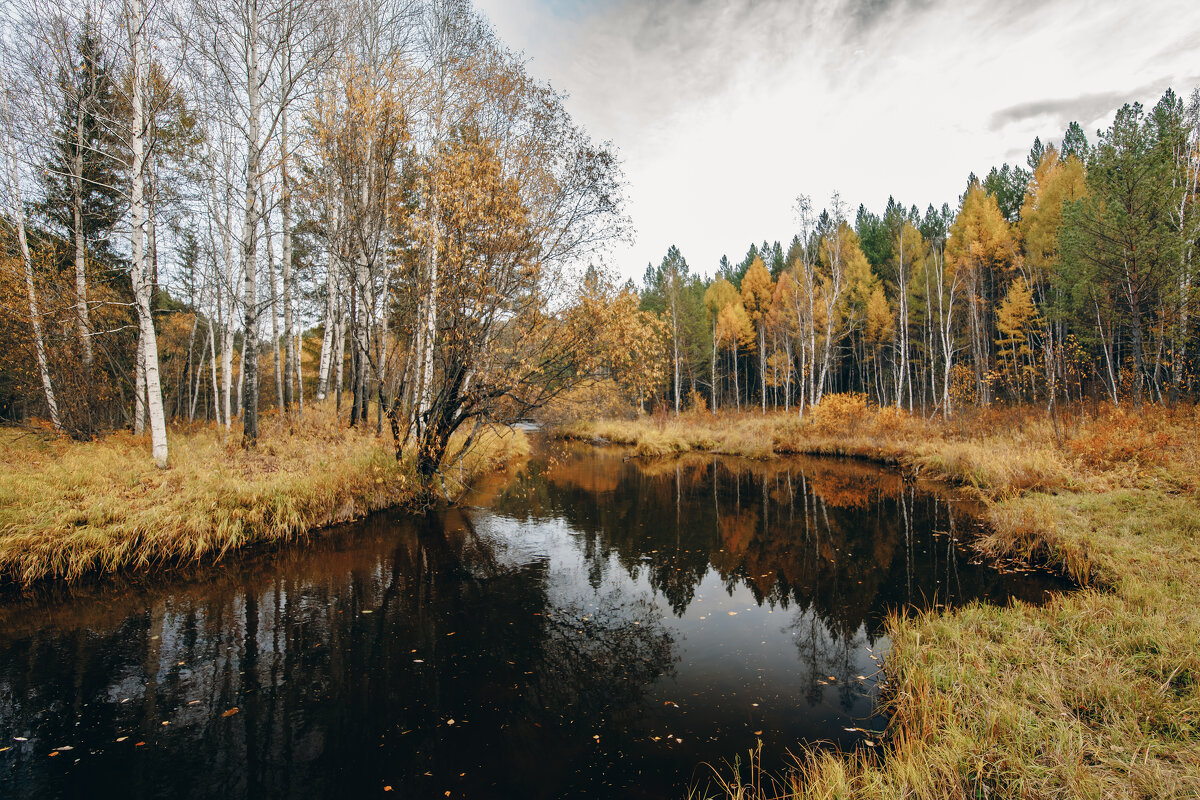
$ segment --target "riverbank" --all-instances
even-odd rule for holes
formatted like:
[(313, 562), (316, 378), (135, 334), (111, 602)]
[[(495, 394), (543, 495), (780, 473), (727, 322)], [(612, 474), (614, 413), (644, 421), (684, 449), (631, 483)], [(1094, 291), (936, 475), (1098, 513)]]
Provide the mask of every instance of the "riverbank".
[(1142, 415), (1101, 409), (1049, 421), (1043, 411), (994, 411), (929, 422), (890, 410), (871, 410), (851, 398), (837, 398), (802, 421), (794, 415), (689, 415), (675, 419), (580, 423), (559, 429), (560, 436), (628, 444), (645, 456), (699, 449), (758, 457), (797, 452), (849, 455), (899, 463), (908, 472), (973, 486), (987, 505), (992, 531), (979, 545), (988, 555), (1026, 559), (1059, 568), (1086, 588), (1039, 605), (971, 606), (952, 612), (892, 617), (887, 665), (892, 721), (881, 747), (849, 755), (801, 749), (794, 771), (774, 776), (717, 768), (728, 794), (735, 797), (893, 798), (1192, 797), (1200, 794), (1200, 621), (1194, 589), (1200, 578), (1200, 455), (1197, 409), (1150, 409)]
[[(148, 455), (148, 442), (120, 432), (89, 442), (75, 442), (35, 431), (15, 428), (0, 428), (0, 581), (27, 584), (47, 579), (74, 580), (90, 575), (218, 560), (238, 548), (282, 542), (389, 507), (421, 507), (432, 501), (431, 490), (419, 484), (411, 460), (395, 461), (389, 435), (381, 437), (337, 424), (331, 409), (307, 408), (303, 422), (290, 429), (279, 417), (265, 417), (258, 448), (250, 453), (239, 448), (236, 432), (226, 440), (214, 427), (177, 428), (171, 431), (171, 464), (167, 470), (156, 470)], [(476, 475), (498, 468), (528, 452), (528, 443), (521, 431), (486, 433), (462, 464), (449, 472), (446, 490), (457, 494)]]

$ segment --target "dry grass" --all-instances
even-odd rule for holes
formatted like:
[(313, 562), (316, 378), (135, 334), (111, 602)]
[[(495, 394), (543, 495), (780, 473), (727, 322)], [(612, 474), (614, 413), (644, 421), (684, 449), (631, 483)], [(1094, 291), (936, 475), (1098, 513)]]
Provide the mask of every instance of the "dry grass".
[[(17, 429), (0, 429), (0, 580), (27, 584), (48, 578), (72, 580), (92, 574), (215, 560), (243, 546), (281, 542), (333, 523), (350, 520), (385, 507), (422, 505), (430, 502), (430, 491), (418, 483), (410, 460), (395, 461), (390, 440), (337, 425), (330, 410), (307, 409), (304, 422), (291, 434), (277, 417), (266, 416), (258, 450), (247, 453), (212, 428), (179, 429), (171, 431), (171, 467), (165, 471), (154, 469), (148, 455), (148, 443), (123, 432), (84, 444)], [(460, 491), (462, 482), (528, 449), (524, 435), (506, 432), (489, 434), (446, 482), (449, 492)]]
[(1101, 798), (1200, 797), (1200, 615), (1194, 596), (1200, 581), (1200, 448), (1196, 408), (1146, 409), (1143, 414), (1100, 408), (1050, 421), (1041, 410), (978, 412), (950, 422), (927, 422), (841, 398), (829, 412), (807, 418), (752, 415), (577, 424), (564, 434), (626, 442), (647, 453), (701, 449), (761, 456), (787, 452), (840, 453), (899, 463), (910, 471), (975, 487), (987, 504), (992, 531), (979, 545), (987, 554), (1051, 564), (1089, 588), (1054, 598), (1047, 605), (970, 606), (954, 611), (892, 617), (887, 662), (892, 717), (882, 748), (853, 755), (801, 748), (793, 770), (765, 776), (752, 759), (746, 769), (721, 773), (720, 795), (738, 798)]

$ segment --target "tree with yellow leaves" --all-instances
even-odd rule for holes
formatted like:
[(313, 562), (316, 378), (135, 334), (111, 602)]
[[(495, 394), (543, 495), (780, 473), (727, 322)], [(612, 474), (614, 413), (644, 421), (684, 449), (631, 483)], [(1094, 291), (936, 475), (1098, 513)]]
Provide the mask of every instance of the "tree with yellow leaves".
[(927, 247), (921, 234), (910, 221), (904, 220), (893, 235), (893, 251), (896, 267), (898, 310), (899, 320), (895, 327), (896, 337), (895, 345), (897, 352), (895, 382), (895, 406), (900, 409), (907, 386), (909, 410), (913, 409), (913, 391), (909, 365), (911, 347), (909, 339), (910, 315), (910, 295), (909, 286), (913, 271), (924, 259)]
[(708, 320), (712, 327), (711, 369), (711, 408), (715, 414), (718, 404), (717, 355), (719, 350), (721, 338), (719, 334), (719, 318), (722, 311), (728, 306), (740, 301), (738, 290), (724, 277), (719, 277), (706, 288), (703, 298), (703, 302)]
[(1029, 284), (1021, 277), (1012, 282), (1004, 298), (996, 309), (997, 359), (1001, 373), (1017, 399), (1023, 399), (1025, 387), (1029, 388), (1030, 398), (1036, 401), (1036, 370), (1031, 343), (1032, 336), (1038, 325), (1038, 314)]
[(734, 390), (736, 407), (740, 412), (740, 391), (738, 383), (738, 351), (739, 345), (747, 346), (754, 341), (754, 331), (753, 326), (740, 298), (725, 306), (719, 313), (715, 333), (716, 341), (729, 343), (733, 364)]
[(981, 402), (986, 405), (990, 400), (990, 389), (986, 377), (991, 368), (990, 322), (991, 298), (998, 283), (1009, 280), (1016, 256), (1012, 233), (994, 197), (986, 193), (977, 181), (972, 181), (964, 197), (962, 206), (951, 228), (946, 250), (946, 259), (957, 274), (962, 276), (966, 295), (971, 343), (977, 392)]
[(761, 409), (764, 415), (766, 410), (766, 330), (775, 286), (760, 257), (756, 256), (743, 279), (741, 289), (741, 297), (742, 305), (757, 334), (757, 346), (760, 367)]
[[(1062, 222), (1064, 204), (1073, 202), (1086, 194), (1085, 168), (1079, 158), (1072, 154), (1062, 159), (1054, 145), (1044, 148), (1036, 167), (1022, 206), (1018, 232), (1022, 245), (1026, 278), (1032, 289), (1034, 302), (1047, 310), (1056, 309), (1064, 303), (1062, 284), (1054, 279), (1062, 265), (1059, 232)], [(1044, 374), (1048, 385), (1049, 402), (1053, 404), (1057, 396), (1057, 385), (1064, 368), (1062, 357), (1065, 348), (1066, 327), (1063, 315), (1053, 312), (1042, 315), (1044, 329), (1042, 338)]]
[(849, 302), (853, 295), (848, 292), (853, 287), (860, 287), (870, 280), (870, 265), (862, 251), (857, 234), (844, 218), (839, 199), (835, 194), (834, 211), (829, 228), (821, 237), (820, 250), (821, 278), (820, 297), (824, 331), (820, 373), (816, 381), (814, 405), (819, 404), (828, 380), (835, 350), (845, 336), (849, 334), (856, 322), (853, 305)]
[(871, 367), (877, 394), (882, 397), (882, 387), (880, 376), (881, 351), (883, 343), (891, 341), (895, 330), (895, 321), (891, 307), (887, 300), (881, 285), (876, 285), (867, 302), (863, 335), (864, 342), (871, 355)]

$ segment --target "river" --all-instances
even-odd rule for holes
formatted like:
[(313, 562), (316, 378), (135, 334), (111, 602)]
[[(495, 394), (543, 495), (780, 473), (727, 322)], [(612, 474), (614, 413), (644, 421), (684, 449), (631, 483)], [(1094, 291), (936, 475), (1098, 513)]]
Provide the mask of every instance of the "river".
[(221, 565), (9, 596), (0, 606), (0, 790), (4, 797), (322, 798), (345, 797), (682, 797), (761, 743), (764, 766), (778, 770), (799, 742), (827, 742), (845, 748), (876, 746), (888, 610), (968, 602), (1039, 602), (1066, 584), (1046, 574), (979, 564), (967, 546), (978, 510), (964, 497), (907, 482), (896, 472), (851, 460), (800, 458), (763, 462), (708, 456), (642, 462), (619, 449), (540, 441), (529, 461), (483, 481), (462, 505), (418, 518), (383, 513), (274, 551), (237, 555)]

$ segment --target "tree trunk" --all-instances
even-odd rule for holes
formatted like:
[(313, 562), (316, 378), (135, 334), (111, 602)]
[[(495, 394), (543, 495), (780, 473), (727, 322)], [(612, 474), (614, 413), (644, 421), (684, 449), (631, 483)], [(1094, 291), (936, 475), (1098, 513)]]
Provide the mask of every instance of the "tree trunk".
[(131, 241), (133, 286), (139, 320), (139, 341), (143, 342), (143, 366), (146, 380), (147, 402), (154, 460), (159, 469), (167, 466), (168, 450), (159, 374), (157, 345), (151, 310), (151, 286), (147, 276), (143, 234), (147, 214), (144, 199), (145, 160), (143, 136), (145, 125), (142, 94), (145, 78), (145, 18), (142, 0), (129, 0), (132, 11), (130, 25), (132, 60), (132, 109), (131, 142), (132, 158), (131, 169), (132, 183), (130, 208), (131, 214)]
[[(279, 287), (275, 280), (275, 250), (271, 244), (271, 219), (264, 214), (263, 219), (263, 229), (266, 233), (267, 259), (267, 274), (270, 278), (271, 294), (271, 355), (275, 369), (275, 407), (283, 414), (283, 366), (280, 362), (279, 353)], [(267, 205), (264, 199), (263, 208)]]
[[(292, 266), (291, 198), (288, 173), (287, 112), (286, 106), (280, 110), (281, 188), (280, 204), (282, 231), (282, 286), (285, 346), (284, 371), (286, 375), (283, 400), (283, 411), (288, 411), (295, 398), (293, 379), (293, 371), (297, 369), (297, 353), (294, 341), (294, 324), (292, 302), (293, 287)], [(285, 64), (285, 70), (290, 71), (290, 61)]]
[[(319, 366), (318, 383), (316, 398), (318, 402), (322, 401), (328, 396), (337, 340), (337, 322), (340, 311), (339, 283), (337, 273), (337, 248), (336, 243), (327, 253), (328, 265), (326, 280), (326, 302), (324, 322), (324, 329)], [(334, 203), (332, 213), (333, 217), (332, 229), (336, 238), (339, 225), (340, 206)]]
[(134, 416), (133, 429), (134, 435), (139, 437), (144, 434), (146, 422), (146, 378), (144, 366), (145, 362), (145, 344), (139, 315), (139, 323), (135, 355), (134, 370)]
[[(24, 269), (32, 329), (39, 372), (51, 422), (56, 431), (63, 431), (55, 393), (53, 388), (42, 330), (42, 322), (37, 301), (32, 262), (26, 236), (25, 211), (20, 190), (18, 167), (13, 147), (11, 119), (5, 119), (9, 126), (9, 133), (5, 145), (9, 169), (9, 186), (21, 255)], [(11, 113), (6, 101), (4, 109), (6, 116)]]
[(260, 157), (259, 129), (261, 108), (258, 60), (258, 0), (247, 0), (248, 9), (247, 48), (247, 92), (249, 117), (247, 133), (247, 157), (243, 235), (244, 293), (245, 313), (244, 317), (245, 339), (243, 350), (243, 375), (245, 396), (242, 445), (246, 448), (256, 447), (258, 435), (258, 377), (257, 338), (258, 326), (256, 288), (256, 240), (258, 208)]
[(75, 150), (72, 168), (72, 203), (74, 238), (74, 253), (76, 304), (76, 318), (79, 334), (84, 365), (89, 368), (94, 360), (90, 334), (90, 324), (87, 300), (86, 267), (86, 243), (83, 226), (83, 188), (82, 184), (84, 137), (83, 120), (84, 112), (82, 98), (77, 111)]
[(760, 368), (761, 413), (765, 416), (766, 406), (766, 364), (765, 341), (765, 326), (760, 321), (759, 328), (759, 344)]
[(712, 412), (715, 414), (717, 410), (717, 352), (718, 348), (717, 325), (714, 320), (713, 335), (713, 341), (711, 359), (711, 383)]

